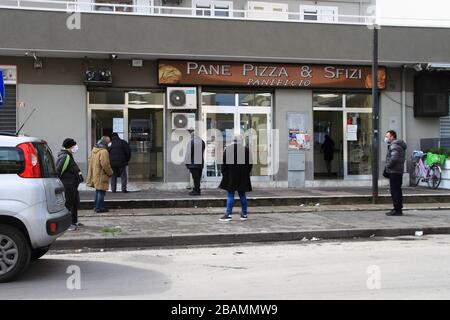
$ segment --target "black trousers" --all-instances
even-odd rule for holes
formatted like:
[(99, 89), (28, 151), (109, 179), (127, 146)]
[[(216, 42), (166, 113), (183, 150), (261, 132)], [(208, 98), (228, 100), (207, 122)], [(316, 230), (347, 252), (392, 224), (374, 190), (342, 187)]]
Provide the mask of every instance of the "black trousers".
[(198, 192), (200, 192), (200, 184), (202, 173), (202, 168), (192, 168), (190, 169), (189, 169), (192, 176), (194, 182), (194, 186), (193, 191)]
[(391, 173), (389, 174), (390, 190), (394, 208), (394, 210), (399, 211), (401, 211), (403, 207), (402, 183), (402, 181), (403, 173)]
[(65, 189), (65, 193), (66, 201), (65, 205), (67, 209), (71, 212), (72, 218), (72, 224), (74, 224), (78, 223), (78, 210), (80, 202), (80, 199), (78, 189), (78, 185), (71, 184), (68, 184), (64, 185)]
[(121, 186), (122, 192), (127, 190), (127, 180), (128, 178), (127, 173), (126, 166), (122, 166), (124, 167), (113, 167), (113, 175), (111, 178), (111, 188), (112, 192), (116, 192), (117, 186), (117, 178), (120, 177), (121, 181)]

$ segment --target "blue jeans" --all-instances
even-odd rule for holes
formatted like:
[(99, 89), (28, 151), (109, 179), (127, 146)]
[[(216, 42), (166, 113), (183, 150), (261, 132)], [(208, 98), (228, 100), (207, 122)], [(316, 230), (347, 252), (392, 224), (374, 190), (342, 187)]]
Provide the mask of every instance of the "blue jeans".
[[(227, 192), (227, 205), (226, 214), (231, 216), (234, 203), (234, 196), (235, 192)], [(248, 204), (245, 192), (238, 192), (242, 209), (242, 213), (243, 215), (247, 215), (248, 212), (247, 211)]]
[(100, 190), (96, 190), (95, 197), (95, 209), (98, 210), (103, 209), (105, 195), (106, 193), (106, 191)]

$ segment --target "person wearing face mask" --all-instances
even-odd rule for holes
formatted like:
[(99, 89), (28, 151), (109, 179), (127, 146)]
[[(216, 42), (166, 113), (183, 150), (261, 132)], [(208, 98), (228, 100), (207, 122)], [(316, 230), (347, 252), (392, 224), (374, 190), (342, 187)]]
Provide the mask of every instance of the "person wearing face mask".
[(58, 153), (56, 165), (57, 173), (65, 188), (65, 195), (66, 201), (65, 205), (72, 215), (72, 224), (68, 230), (73, 232), (79, 227), (83, 225), (78, 222), (78, 210), (80, 199), (78, 189), (79, 184), (84, 181), (82, 174), (73, 156), (78, 150), (78, 146), (75, 140), (71, 138), (66, 138), (63, 143), (63, 149)]
[(385, 169), (383, 175), (384, 176), (389, 179), (390, 190), (394, 208), (394, 209), (385, 214), (389, 216), (402, 216), (403, 201), (402, 190), (402, 181), (404, 169), (405, 157), (407, 146), (403, 140), (397, 139), (396, 131), (390, 130), (386, 132), (384, 142), (388, 145), (387, 150)]

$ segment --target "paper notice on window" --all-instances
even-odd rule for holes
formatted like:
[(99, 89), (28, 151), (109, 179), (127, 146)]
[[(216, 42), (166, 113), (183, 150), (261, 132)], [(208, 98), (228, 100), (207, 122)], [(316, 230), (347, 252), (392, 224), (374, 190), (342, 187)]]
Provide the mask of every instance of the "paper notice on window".
[(359, 140), (357, 138), (357, 132), (348, 132), (347, 137), (347, 141), (355, 141)]
[(123, 133), (124, 131), (123, 118), (113, 118), (113, 132), (118, 133)]
[(357, 131), (358, 125), (348, 125), (347, 128), (347, 132), (350, 133), (356, 133)]

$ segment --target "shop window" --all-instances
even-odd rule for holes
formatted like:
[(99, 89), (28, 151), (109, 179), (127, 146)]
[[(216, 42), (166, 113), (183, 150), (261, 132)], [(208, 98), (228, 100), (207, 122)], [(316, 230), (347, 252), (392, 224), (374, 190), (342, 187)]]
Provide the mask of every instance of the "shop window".
[(370, 108), (372, 107), (372, 103), (371, 94), (358, 93), (356, 94), (346, 94), (346, 108)]
[(239, 98), (239, 106), (265, 106), (270, 107), (272, 104), (272, 94), (270, 93), (240, 93), (238, 94)]
[(331, 22), (338, 22), (338, 7), (326, 6), (316, 6), (300, 5), (300, 20), (305, 21)]
[(343, 108), (343, 94), (339, 93), (314, 93), (313, 96), (313, 107), (315, 108), (319, 107), (336, 108)]
[(233, 5), (232, 1), (221, 1), (199, 0), (194, 0), (192, 4), (193, 11), (193, 15), (200, 16), (218, 16), (227, 17), (232, 16)]
[(92, 91), (90, 92), (89, 93), (89, 104), (125, 104), (125, 96), (124, 92), (118, 91)]
[(138, 91), (130, 91), (128, 94), (128, 104), (131, 105), (164, 105), (164, 93), (160, 92)]
[(235, 94), (233, 93), (221, 93), (207, 92), (203, 92), (202, 95), (202, 104), (204, 105), (217, 106), (234, 106), (236, 105), (235, 98)]

